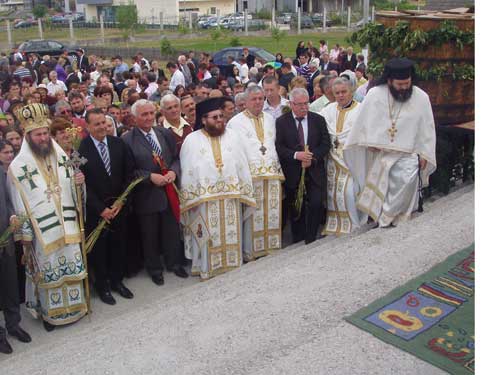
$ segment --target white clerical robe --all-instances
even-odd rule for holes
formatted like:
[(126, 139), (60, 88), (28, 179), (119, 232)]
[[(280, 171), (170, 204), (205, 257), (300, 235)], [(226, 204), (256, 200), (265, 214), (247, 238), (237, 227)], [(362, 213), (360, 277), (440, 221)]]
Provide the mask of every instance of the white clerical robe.
[(180, 160), (182, 173), (180, 194), (182, 218), (184, 226), (185, 257), (192, 260), (192, 274), (199, 275), (204, 280), (238, 267), (242, 264), (242, 205), (255, 206), (251, 176), (246, 157), (242, 149), (238, 134), (230, 129), (226, 129), (225, 133), (219, 137), (211, 137), (203, 130), (196, 131), (187, 136), (180, 151)]
[(272, 116), (263, 112), (257, 117), (253, 116), (249, 111), (245, 111), (233, 117), (226, 126), (239, 134), (242, 147), (247, 157), (252, 177), (255, 198), (257, 205), (255, 210), (244, 209), (243, 249), (245, 260), (253, 260), (259, 257), (267, 255), (272, 250), (281, 249), (282, 207), (282, 188), (281, 183), (284, 177), (275, 146), (275, 122)]
[[(437, 167), (435, 155), (436, 139), (432, 109), (428, 95), (415, 85), (410, 99), (405, 102), (394, 101), (386, 84), (371, 89), (364, 100), (356, 120), (348, 136), (344, 149), (344, 158), (354, 178), (362, 189), (357, 202), (357, 208), (368, 214), (383, 227), (408, 219), (417, 206), (418, 202), (419, 180), (423, 188), (428, 185), (429, 177)], [(424, 169), (419, 170), (418, 158), (426, 160), (427, 164)]]
[(360, 226), (366, 221), (367, 217), (364, 213), (358, 211), (356, 204), (356, 198), (360, 190), (359, 186), (353, 178), (343, 158), (343, 148), (349, 132), (357, 118), (361, 105), (353, 100), (347, 108), (340, 107), (338, 103), (332, 103), (323, 109), (321, 113), (326, 121), (332, 144), (327, 160), (327, 219), (323, 234), (332, 234), (339, 235), (343, 233), (349, 233), (354, 229)]
[(16, 215), (30, 218), (23, 225), (21, 232), (21, 240), (32, 241), (33, 247), (27, 258), (26, 274), (26, 306), (32, 314), (54, 325), (63, 325), (76, 321), (85, 315), (87, 311), (83, 282), (87, 275), (80, 248), (80, 234), (75, 195), (71, 178), (73, 171), (66, 165), (67, 157), (63, 150), (53, 140), (52, 142), (56, 154), (44, 161), (34, 157), (26, 140), (22, 146), (20, 152), (9, 167), (8, 176), (10, 194)]

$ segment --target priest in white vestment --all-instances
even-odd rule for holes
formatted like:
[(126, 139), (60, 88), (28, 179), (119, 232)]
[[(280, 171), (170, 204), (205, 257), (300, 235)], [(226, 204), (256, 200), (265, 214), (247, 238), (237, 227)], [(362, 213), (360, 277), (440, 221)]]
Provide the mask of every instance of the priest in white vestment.
[(219, 98), (212, 98), (199, 103), (196, 108), (197, 127), (203, 127), (188, 135), (183, 144), (180, 155), (181, 171), (181, 188), (180, 192), (182, 221), (184, 225), (185, 256), (192, 261), (192, 275), (199, 275), (204, 280), (242, 266), (242, 221), (244, 207), (255, 207), (256, 203), (253, 194), (252, 179), (246, 156), (241, 146), (241, 141), (237, 133), (230, 129), (225, 129)]
[(433, 115), (429, 96), (421, 89), (413, 85), (414, 67), (412, 61), (405, 58), (397, 58), (389, 61), (386, 66), (380, 84), (370, 89), (362, 105), (344, 146), (344, 159), (354, 178), (362, 189), (357, 202), (357, 208), (369, 215), (382, 227), (393, 225), (410, 217), (411, 213), (417, 209), (421, 188), (428, 185), (430, 175), (436, 170), (436, 159), (435, 154), (436, 138)]
[(27, 276), (26, 281), (26, 307), (36, 317), (42, 319), (46, 330), (51, 331), (55, 326), (67, 324), (76, 321), (85, 315), (87, 311), (84, 288), (84, 280), (87, 276), (80, 246), (81, 240), (74, 183), (83, 183), (83, 176), (80, 172), (72, 182), (73, 170), (68, 164), (66, 153), (50, 137), (49, 131), (48, 108), (42, 104), (31, 104), (20, 109), (17, 116), (23, 124), (26, 135), (20, 151), (9, 167), (8, 176), (11, 199), (16, 215), (30, 218), (23, 225), (19, 235), (25, 250)]
[(244, 241), (243, 248), (245, 261), (250, 261), (266, 255), (271, 251), (281, 249), (282, 223), (282, 183), (284, 177), (276, 150), (275, 144), (276, 132), (274, 118), (263, 111), (265, 96), (262, 88), (258, 86), (252, 86), (246, 89), (247, 98), (245, 111), (238, 114), (228, 122), (227, 127), (235, 131), (240, 136), (242, 148), (246, 154), (252, 176), (254, 192), (257, 205), (255, 210), (246, 210), (244, 214)]
[(353, 90), (348, 80), (342, 77), (338, 77), (333, 81), (331, 90), (335, 96), (336, 101), (323, 109), (321, 114), (326, 120), (332, 146), (327, 159), (327, 218), (323, 234), (328, 235), (332, 234), (337, 235), (349, 233), (366, 221), (367, 215), (359, 211), (356, 206), (356, 198), (360, 191), (360, 187), (353, 178), (344, 160), (343, 153), (343, 148), (353, 124), (357, 118), (361, 105), (353, 99)]

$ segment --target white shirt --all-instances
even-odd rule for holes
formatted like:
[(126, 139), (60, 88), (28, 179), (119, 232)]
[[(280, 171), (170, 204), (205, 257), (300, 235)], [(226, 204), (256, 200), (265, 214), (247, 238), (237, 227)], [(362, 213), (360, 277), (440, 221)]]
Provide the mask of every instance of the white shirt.
[[(103, 155), (102, 155), (100, 146), (101, 141), (99, 141), (92, 136), (90, 135), (91, 138), (100, 156), (104, 163)], [(108, 154), (109, 161), (111, 164), (109, 145), (108, 147), (107, 138), (106, 135), (102, 141), (106, 146)]]
[[(302, 121), (301, 123), (302, 125), (304, 136), (304, 143), (307, 144), (308, 142), (308, 127), (307, 114)], [(293, 117), (294, 117), (297, 129), (298, 129), (298, 122), (297, 117), (292, 111)], [(297, 152), (295, 152), (294, 155), (294, 159), (296, 159)]]
[[(141, 129), (139, 128), (138, 128), (140, 131), (144, 136), (145, 137), (147, 137), (147, 134), (151, 134), (152, 139), (154, 140), (160, 149), (161, 149), (161, 145), (157, 137), (155, 132), (154, 131), (152, 127), (148, 133), (147, 133)], [(146, 140), (147, 142), (147, 139)], [(149, 141), (148, 142), (149, 144)], [(163, 150), (162, 151), (163, 153)]]
[(144, 92), (147, 94), (148, 98), (148, 100), (150, 96), (158, 90), (158, 84), (154, 82), (151, 82), (145, 90)]
[(49, 95), (54, 96), (56, 92), (59, 89), (63, 89), (66, 93), (67, 89), (65, 83), (59, 80), (57, 80), (55, 84), (51, 81), (47, 84), (47, 88), (48, 92)]
[(136, 62), (136, 63), (133, 64), (132, 68), (133, 72), (138, 73), (142, 72), (141, 71), (141, 67), (140, 64)]
[(284, 107), (288, 106), (289, 102), (289, 101), (281, 97), (280, 98), (280, 102), (276, 107), (272, 107), (269, 103), (268, 100), (265, 100), (263, 110), (263, 112), (270, 114), (275, 120), (283, 114), (283, 111), (282, 113)]
[(242, 80), (248, 78), (248, 74), (249, 70), (248, 65), (245, 63), (246, 64), (242, 64), (240, 70), (240, 76)]
[(203, 77), (203, 80), (206, 80), (212, 78), (212, 77), (211, 73), (207, 70), (206, 70)]
[(183, 73), (178, 69), (176, 69), (171, 78), (169, 89), (173, 92), (178, 85), (183, 85), (181, 86), (185, 87), (185, 79)]

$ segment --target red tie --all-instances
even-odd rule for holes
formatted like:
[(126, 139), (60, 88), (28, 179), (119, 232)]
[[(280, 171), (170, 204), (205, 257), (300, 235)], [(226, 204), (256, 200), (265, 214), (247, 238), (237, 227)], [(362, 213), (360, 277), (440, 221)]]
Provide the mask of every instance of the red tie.
[(301, 145), (303, 149), (305, 145), (304, 134), (302, 123), (302, 122), (304, 118), (300, 117), (297, 117), (298, 125), (298, 133), (300, 145)]

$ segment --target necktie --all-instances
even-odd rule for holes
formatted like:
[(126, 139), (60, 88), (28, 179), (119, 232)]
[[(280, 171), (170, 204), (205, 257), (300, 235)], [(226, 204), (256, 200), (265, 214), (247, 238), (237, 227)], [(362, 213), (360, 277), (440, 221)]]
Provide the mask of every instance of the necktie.
[(102, 159), (106, 170), (109, 176), (111, 175), (111, 169), (110, 160), (107, 147), (105, 143), (104, 142), (100, 142), (99, 145), (101, 156)]
[(146, 134), (146, 138), (152, 147), (154, 152), (155, 153), (159, 156), (161, 157), (162, 155), (161, 149), (160, 147), (152, 137), (151, 133)]
[(302, 124), (302, 121), (305, 119), (301, 117), (297, 117), (298, 125), (298, 132), (300, 145), (301, 145), (303, 149), (305, 145), (304, 135), (304, 132)]

